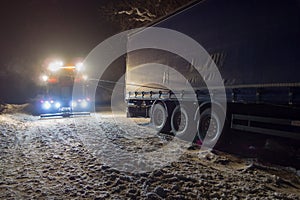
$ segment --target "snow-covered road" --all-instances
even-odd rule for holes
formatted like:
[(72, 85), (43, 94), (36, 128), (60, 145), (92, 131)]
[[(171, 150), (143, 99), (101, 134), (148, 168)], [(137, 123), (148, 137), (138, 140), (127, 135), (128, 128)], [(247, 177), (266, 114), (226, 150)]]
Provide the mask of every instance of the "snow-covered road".
[(147, 120), (142, 119), (130, 120), (120, 115), (113, 115), (109, 113), (99, 113), (84, 117), (52, 119), (45, 119), (21, 113), (0, 114), (0, 199), (72, 199), (76, 198), (81, 199), (160, 199), (164, 198), (169, 199), (254, 199), (300, 199), (300, 180), (293, 169), (262, 165), (252, 160), (242, 159), (226, 154), (218, 152), (205, 152), (197, 150), (187, 150), (189, 145), (174, 138), (158, 134), (151, 129)]

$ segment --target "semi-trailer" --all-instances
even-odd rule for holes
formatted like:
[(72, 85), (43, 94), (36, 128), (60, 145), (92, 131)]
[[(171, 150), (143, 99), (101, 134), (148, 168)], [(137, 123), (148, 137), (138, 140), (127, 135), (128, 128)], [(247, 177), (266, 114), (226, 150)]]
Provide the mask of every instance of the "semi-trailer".
[[(205, 84), (212, 77), (208, 74), (205, 78), (197, 72), (208, 70), (207, 63), (200, 66), (192, 65), (179, 55), (160, 49), (149, 48), (132, 51), (127, 54), (126, 63), (126, 91), (127, 117), (145, 117), (150, 118), (153, 125), (158, 131), (172, 133), (176, 135), (189, 135), (196, 131), (196, 140), (202, 142), (206, 140), (208, 144), (216, 143), (225, 128), (299, 140), (300, 136), (300, 27), (300, 1), (296, 0), (283, 1), (253, 0), (244, 1), (234, 0), (205, 0), (203, 1), (196, 1), (153, 23), (148, 27), (170, 29), (181, 33), (191, 38), (201, 45), (208, 53), (213, 65), (217, 66), (223, 81), (226, 96), (224, 101), (220, 102)], [(141, 38), (147, 27), (128, 36), (128, 42), (129, 46)], [(189, 52), (195, 63), (199, 63), (200, 56)], [(188, 83), (192, 87), (193, 99), (189, 96)], [(225, 118), (223, 127), (221, 118)], [(143, 70), (138, 69), (144, 65)], [(161, 70), (153, 70), (157, 67)], [(212, 111), (212, 105), (216, 108)], [(182, 75), (181, 79), (178, 74)]]

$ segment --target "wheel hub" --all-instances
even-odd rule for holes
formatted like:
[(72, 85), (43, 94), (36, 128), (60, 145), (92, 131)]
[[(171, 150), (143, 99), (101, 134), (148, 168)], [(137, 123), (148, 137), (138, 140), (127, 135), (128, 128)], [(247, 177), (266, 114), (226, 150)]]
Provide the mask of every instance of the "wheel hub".
[(156, 110), (154, 113), (154, 124), (158, 126), (161, 126), (164, 122), (163, 112), (160, 110)]
[(207, 116), (207, 117), (203, 119), (201, 124), (202, 132), (204, 133), (204, 137), (208, 137), (208, 139), (212, 139), (217, 136), (218, 132), (218, 124), (215, 118), (210, 116)]

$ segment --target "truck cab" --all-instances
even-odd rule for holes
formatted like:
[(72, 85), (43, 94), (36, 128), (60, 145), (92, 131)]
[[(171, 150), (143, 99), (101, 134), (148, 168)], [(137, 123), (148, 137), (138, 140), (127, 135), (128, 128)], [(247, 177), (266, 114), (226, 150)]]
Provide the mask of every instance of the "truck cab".
[[(38, 105), (38, 109), (42, 117), (55, 116), (67, 116), (74, 115), (76, 111), (76, 113), (81, 113), (88, 112), (90, 107), (90, 99), (87, 94), (88, 81), (88, 77), (84, 74), (83, 65), (82, 63), (78, 63), (74, 65), (65, 65), (60, 61), (56, 61), (50, 63), (44, 73), (41, 77), (43, 84), (43, 93), (41, 96), (40, 101)], [(74, 83), (78, 84), (82, 89), (79, 96), (77, 94), (76, 99), (72, 99), (73, 89)]]

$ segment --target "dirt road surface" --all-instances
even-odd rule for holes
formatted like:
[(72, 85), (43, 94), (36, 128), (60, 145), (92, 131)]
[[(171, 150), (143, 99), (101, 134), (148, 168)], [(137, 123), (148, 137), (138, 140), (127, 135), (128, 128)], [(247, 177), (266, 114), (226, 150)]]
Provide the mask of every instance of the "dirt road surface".
[(137, 120), (133, 122), (124, 117), (98, 113), (88, 117), (49, 119), (42, 120), (37, 117), (22, 113), (7, 112), (0, 115), (0, 199), (289, 199), (293, 200), (300, 199), (300, 179), (296, 169), (271, 165), (266, 166), (252, 159), (242, 158), (216, 151), (210, 151), (188, 150), (187, 145), (170, 137), (155, 134), (148, 127), (148, 120)]

